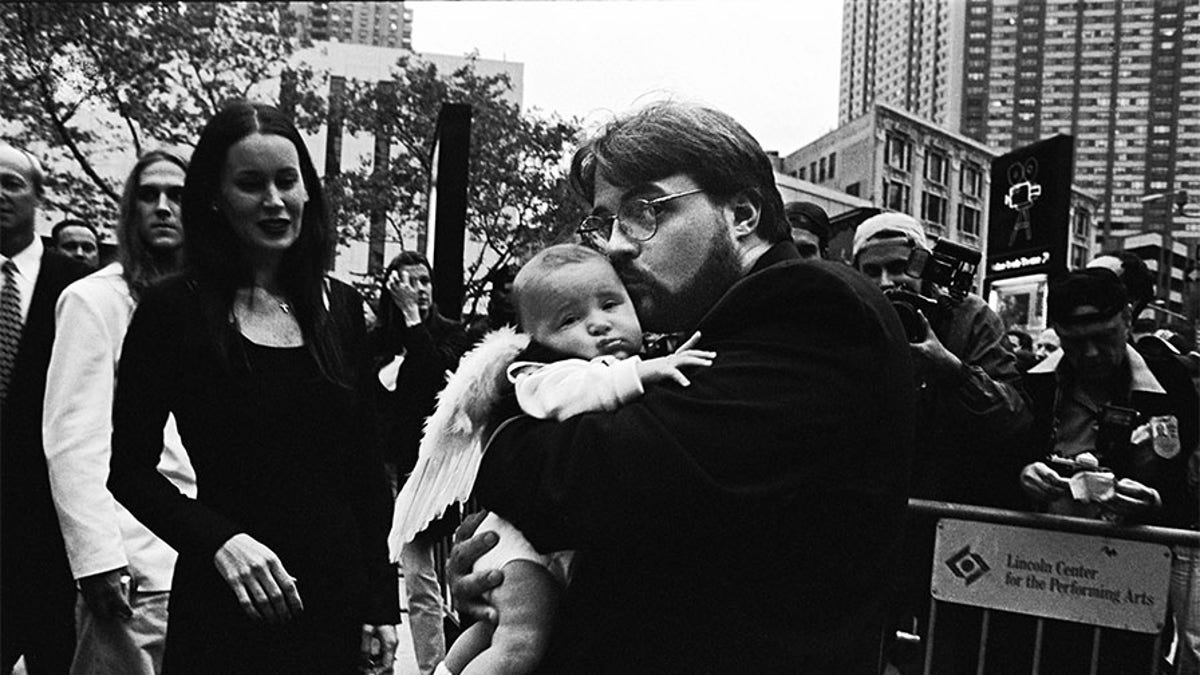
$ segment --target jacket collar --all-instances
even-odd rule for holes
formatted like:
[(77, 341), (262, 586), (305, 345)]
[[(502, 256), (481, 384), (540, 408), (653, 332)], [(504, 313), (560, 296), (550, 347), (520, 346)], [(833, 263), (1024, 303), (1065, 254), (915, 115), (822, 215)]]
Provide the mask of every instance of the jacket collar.
[[(1125, 345), (1128, 366), (1130, 370), (1130, 390), (1149, 393), (1166, 394), (1166, 390), (1152, 373), (1143, 357), (1131, 346)], [(1052, 373), (1059, 374), (1059, 367), (1063, 357), (1063, 351), (1061, 348), (1027, 371), (1031, 375)]]

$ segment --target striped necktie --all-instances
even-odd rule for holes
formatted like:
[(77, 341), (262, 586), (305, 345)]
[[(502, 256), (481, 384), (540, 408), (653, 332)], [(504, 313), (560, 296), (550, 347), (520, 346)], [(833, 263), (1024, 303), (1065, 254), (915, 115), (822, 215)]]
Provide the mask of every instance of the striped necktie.
[(16, 267), (12, 260), (6, 260), (0, 268), (4, 276), (3, 286), (0, 290), (0, 402), (6, 399), (9, 380), (12, 372), (20, 341), (23, 321), (21, 311), (20, 290), (16, 281)]

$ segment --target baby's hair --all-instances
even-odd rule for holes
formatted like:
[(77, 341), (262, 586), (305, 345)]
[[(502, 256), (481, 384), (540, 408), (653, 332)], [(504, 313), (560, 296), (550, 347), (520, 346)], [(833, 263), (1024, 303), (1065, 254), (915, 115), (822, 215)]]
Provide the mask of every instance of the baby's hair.
[(596, 250), (577, 244), (558, 244), (542, 250), (522, 266), (513, 281), (511, 299), (522, 327), (528, 331), (531, 327), (529, 320), (542, 300), (548, 296), (547, 291), (552, 291), (544, 281), (551, 272), (572, 265), (576, 265), (592, 261), (598, 261), (608, 264), (607, 258)]

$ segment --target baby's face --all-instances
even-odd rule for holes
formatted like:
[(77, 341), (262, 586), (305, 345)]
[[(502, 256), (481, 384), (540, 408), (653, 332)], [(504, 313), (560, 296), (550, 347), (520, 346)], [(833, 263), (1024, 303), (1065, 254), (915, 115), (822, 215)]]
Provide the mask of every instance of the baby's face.
[(641, 352), (643, 332), (628, 293), (611, 266), (604, 260), (590, 260), (557, 268), (543, 281), (546, 292), (530, 332), (535, 340), (560, 352), (587, 359), (602, 355), (611, 355), (623, 359)]

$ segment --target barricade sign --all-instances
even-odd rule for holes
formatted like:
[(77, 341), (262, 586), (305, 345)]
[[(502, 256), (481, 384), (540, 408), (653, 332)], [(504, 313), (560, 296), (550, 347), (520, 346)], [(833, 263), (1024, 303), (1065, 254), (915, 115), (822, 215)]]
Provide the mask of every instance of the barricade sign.
[(938, 525), (931, 579), (933, 596), (936, 600), (1140, 632), (1157, 634), (1164, 626), (1171, 560), (1169, 548), (1164, 545), (980, 522), (942, 519)]

